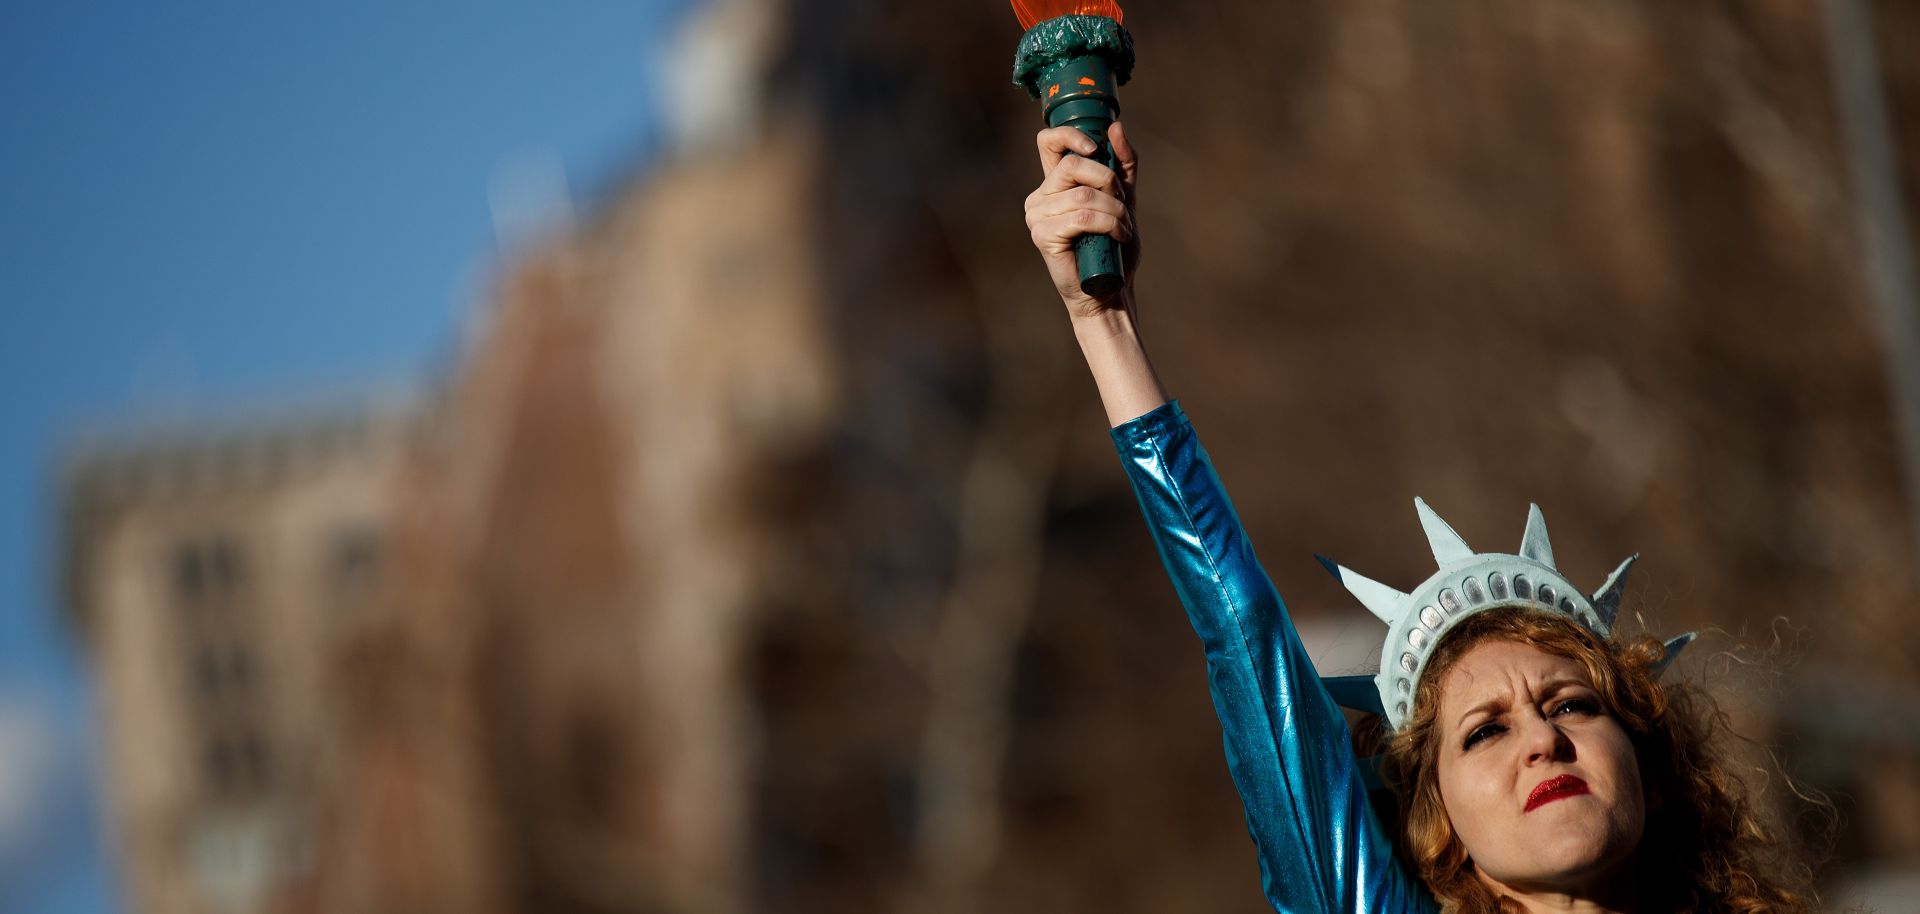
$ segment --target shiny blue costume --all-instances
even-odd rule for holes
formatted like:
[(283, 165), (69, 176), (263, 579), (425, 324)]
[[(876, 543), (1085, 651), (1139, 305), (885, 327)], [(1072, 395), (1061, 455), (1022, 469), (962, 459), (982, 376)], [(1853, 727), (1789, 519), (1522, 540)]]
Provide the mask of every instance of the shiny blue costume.
[(1202, 445), (1176, 400), (1113, 429), (1112, 434), (1171, 580), (1205, 649), (1213, 701), (1222, 726), (1227, 760), (1258, 852), (1265, 895), (1276, 910), (1290, 914), (1346, 914), (1350, 912), (1432, 912), (1435, 905), (1423, 886), (1395, 857), (1389, 837), (1372, 812), (1343, 715), (1323, 687), (1282, 602), (1261, 566)]

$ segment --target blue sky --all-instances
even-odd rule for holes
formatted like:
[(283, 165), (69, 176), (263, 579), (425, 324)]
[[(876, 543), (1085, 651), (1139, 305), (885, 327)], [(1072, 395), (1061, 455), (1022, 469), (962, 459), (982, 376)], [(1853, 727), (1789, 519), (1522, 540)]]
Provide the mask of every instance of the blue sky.
[(103, 912), (122, 908), (96, 816), (85, 667), (55, 607), (53, 458), (77, 430), (174, 414), (429, 381), (451, 366), (460, 322), (499, 256), (488, 189), (542, 161), (563, 164), (573, 199), (582, 205), (638, 166), (653, 145), (651, 73), (687, 0), (633, 0), (623, 3), (200, 3), (14, 4), (0, 33), (0, 641), (0, 912)]

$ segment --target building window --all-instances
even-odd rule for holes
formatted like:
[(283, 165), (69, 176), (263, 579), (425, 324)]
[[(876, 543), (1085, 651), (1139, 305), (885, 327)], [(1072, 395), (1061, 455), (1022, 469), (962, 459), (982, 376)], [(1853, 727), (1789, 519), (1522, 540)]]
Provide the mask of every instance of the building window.
[(205, 777), (208, 790), (216, 797), (229, 797), (266, 789), (270, 774), (270, 753), (266, 741), (250, 726), (212, 734), (205, 745)]
[(175, 549), (174, 568), (175, 594), (181, 603), (190, 606), (198, 605), (204, 601), (206, 572), (204, 567), (202, 553), (198, 543), (186, 543)]
[(211, 643), (206, 643), (193, 652), (192, 669), (195, 685), (204, 697), (210, 700), (233, 698), (246, 691), (254, 676), (254, 664), (251, 652), (242, 645), (219, 646)]
[(238, 549), (231, 539), (220, 537), (207, 544), (209, 581), (212, 595), (218, 597), (230, 596), (238, 589), (242, 571)]
[(233, 743), (224, 737), (216, 736), (208, 741), (206, 748), (206, 775), (209, 788), (217, 795), (231, 794), (237, 786), (237, 761)]
[(193, 663), (193, 676), (195, 683), (202, 695), (210, 697), (215, 695), (220, 691), (223, 675), (221, 659), (214, 650), (203, 647), (195, 652)]
[(182, 542), (174, 551), (172, 574), (175, 596), (182, 605), (191, 608), (230, 601), (239, 591), (244, 573), (244, 560), (238, 547), (231, 537), (216, 536)]
[(264, 741), (256, 732), (248, 731), (239, 740), (239, 753), (240, 769), (245, 780), (251, 787), (262, 788), (266, 786), (268, 770), (268, 752)]
[(380, 578), (384, 546), (379, 531), (369, 525), (353, 525), (342, 528), (329, 541), (326, 568), (326, 584), (337, 607), (350, 608), (362, 605), (372, 598)]

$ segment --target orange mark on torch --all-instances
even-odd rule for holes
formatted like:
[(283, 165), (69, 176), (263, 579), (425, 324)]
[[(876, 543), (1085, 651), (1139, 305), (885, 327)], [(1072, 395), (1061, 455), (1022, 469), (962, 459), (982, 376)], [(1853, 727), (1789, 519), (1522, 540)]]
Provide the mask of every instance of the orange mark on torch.
[(1053, 84), (1048, 91), (1048, 97), (1051, 98), (1058, 94), (1060, 87), (1058, 84)]
[(1085, 86), (1096, 86), (1097, 82), (1090, 77), (1083, 76), (1078, 79), (1078, 84)]

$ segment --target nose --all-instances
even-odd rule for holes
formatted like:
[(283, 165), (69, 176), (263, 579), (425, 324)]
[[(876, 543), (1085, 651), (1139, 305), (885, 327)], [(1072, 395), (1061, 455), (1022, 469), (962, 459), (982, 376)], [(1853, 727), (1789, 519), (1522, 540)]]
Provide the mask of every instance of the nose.
[(1564, 732), (1553, 720), (1537, 715), (1527, 715), (1518, 725), (1527, 763), (1532, 764), (1553, 761), (1572, 761), (1572, 744)]

